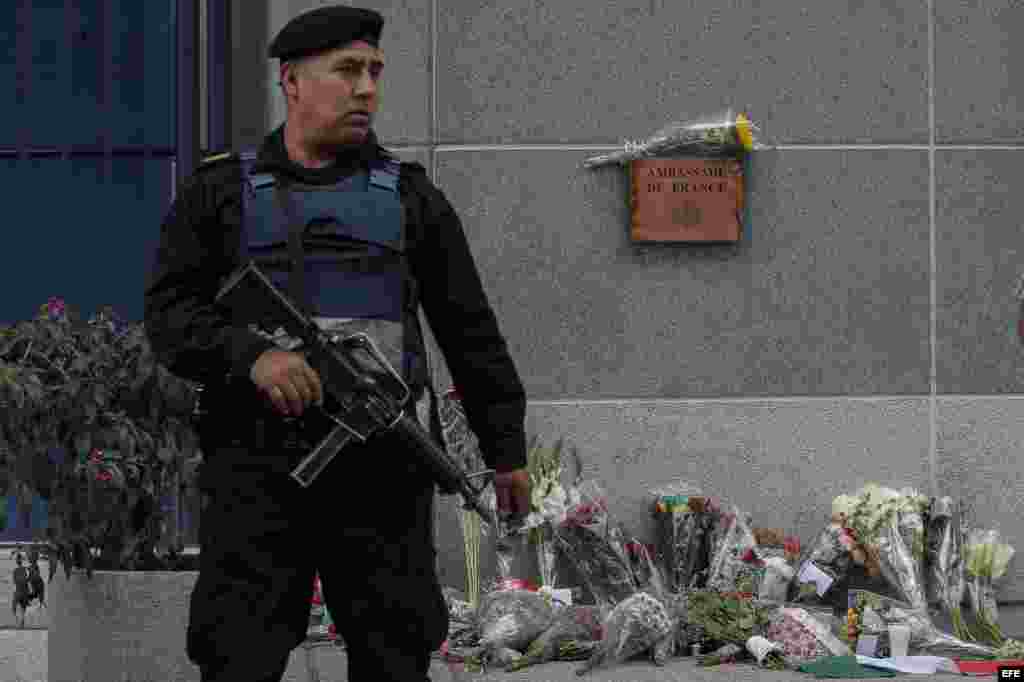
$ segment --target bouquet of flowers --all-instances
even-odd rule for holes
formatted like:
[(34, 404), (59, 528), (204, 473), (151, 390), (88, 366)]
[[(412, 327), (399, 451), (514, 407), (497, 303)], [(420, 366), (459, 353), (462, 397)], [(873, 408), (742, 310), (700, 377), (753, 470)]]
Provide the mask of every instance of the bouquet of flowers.
[(654, 558), (654, 550), (652, 545), (643, 543), (633, 537), (623, 545), (633, 574), (634, 583), (638, 590), (643, 590), (660, 599), (664, 598), (668, 592), (661, 572)]
[(704, 556), (708, 526), (706, 514), (711, 511), (713, 502), (701, 494), (697, 486), (683, 481), (679, 481), (672, 485), (651, 491), (654, 498), (654, 509), (653, 513), (667, 589), (674, 592), (690, 587), (695, 574), (704, 567), (700, 561)]
[(564, 469), (562, 461), (563, 439), (559, 439), (552, 449), (540, 446), (539, 437), (535, 437), (529, 449), (527, 467), (531, 481), (531, 509), (523, 527), (528, 533), (529, 543), (536, 548), (542, 586), (554, 588), (557, 582), (555, 572), (556, 554), (553, 539), (553, 528), (564, 521), (568, 508), (580, 504), (580, 497), (575, 485), (579, 483), (582, 472), (582, 465), (576, 447), (572, 451), (576, 467), (575, 484), (566, 491), (561, 482)]
[(615, 606), (604, 620), (602, 637), (581, 669), (577, 671), (577, 675), (583, 675), (593, 670), (618, 663), (647, 650), (672, 635), (673, 629), (669, 614), (664, 604), (646, 592), (637, 592)]
[(561, 648), (566, 644), (576, 642), (596, 642), (602, 638), (602, 616), (597, 607), (586, 605), (572, 605), (558, 610), (552, 625), (530, 643), (523, 657), (508, 668), (511, 672), (533, 665), (555, 660), (559, 657)]
[(939, 602), (943, 610), (950, 615), (956, 637), (968, 641), (974, 641), (973, 636), (963, 619), (961, 607), (965, 592), (965, 565), (963, 553), (963, 536), (961, 530), (961, 515), (955, 509), (951, 497), (943, 497), (933, 501), (929, 517), (926, 591), (929, 604)]
[(840, 539), (844, 549), (848, 550), (853, 561), (864, 566), (872, 577), (880, 575), (899, 593), (901, 598), (915, 608), (927, 608), (927, 603), (923, 582), (923, 534), (920, 516), (928, 500), (909, 488), (900, 492), (869, 483), (853, 496), (841, 495), (833, 501), (833, 515), (840, 520), (842, 531)]
[(637, 588), (658, 599), (666, 607), (671, 626), (671, 633), (657, 642), (652, 649), (652, 660), (656, 665), (663, 666), (677, 651), (677, 641), (676, 634), (680, 625), (677, 608), (674, 608), (673, 593), (667, 589), (664, 578), (658, 564), (654, 559), (654, 549), (652, 545), (641, 543), (635, 537), (625, 545)]
[(503, 648), (507, 648), (521, 651), (526, 649), (533, 640), (550, 627), (554, 620), (555, 612), (550, 602), (544, 595), (528, 590), (509, 589), (490, 592), (482, 600), (477, 613), (477, 622), (480, 635), (480, 645), (486, 650), (492, 652)]
[(764, 564), (757, 552), (757, 542), (740, 510), (734, 506), (732, 514), (728, 522), (728, 529), (721, 543), (716, 549), (711, 560), (707, 588), (725, 592), (757, 593), (764, 570)]
[(766, 637), (781, 647), (784, 659), (789, 666), (793, 667), (827, 656), (845, 656), (850, 654), (849, 647), (836, 638), (829, 627), (802, 608), (779, 607), (770, 614)]
[(663, 128), (647, 139), (639, 142), (626, 141), (623, 149), (612, 153), (589, 158), (584, 163), (585, 167), (590, 168), (611, 163), (625, 164), (634, 159), (676, 153), (684, 153), (690, 155), (725, 154), (738, 154), (765, 147), (756, 138), (757, 127), (742, 113), (735, 114), (731, 108), (715, 115), (673, 123)]
[(966, 544), (966, 572), (969, 579), (968, 585), (972, 607), (979, 632), (995, 646), (1001, 645), (1005, 639), (998, 624), (998, 609), (995, 597), (995, 582), (1004, 575), (1015, 552), (1013, 547), (1003, 542), (998, 529), (982, 530), (972, 530)]
[(753, 600), (734, 593), (726, 594), (707, 589), (691, 591), (688, 596), (686, 615), (687, 622), (700, 625), (705, 640), (721, 643), (745, 644), (750, 637), (762, 634), (768, 623), (767, 609)]
[(794, 536), (784, 536), (781, 530), (773, 529), (754, 528), (752, 532), (757, 544), (756, 553), (763, 562), (764, 568), (758, 591), (758, 598), (764, 601), (781, 603), (788, 600), (790, 589), (795, 577), (795, 565), (800, 553), (800, 540)]
[(604, 491), (595, 481), (587, 481), (579, 486), (580, 501), (569, 509), (564, 520), (555, 527), (554, 538), (556, 544), (577, 570), (599, 606), (608, 609), (637, 592), (633, 574), (624, 546), (625, 542), (621, 529), (611, 520)]

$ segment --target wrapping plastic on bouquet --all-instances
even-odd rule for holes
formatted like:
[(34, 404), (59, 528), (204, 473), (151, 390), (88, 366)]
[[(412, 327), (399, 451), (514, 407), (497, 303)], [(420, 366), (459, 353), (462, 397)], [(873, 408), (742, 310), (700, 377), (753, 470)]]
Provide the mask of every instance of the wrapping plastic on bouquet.
[(638, 592), (617, 605), (608, 615), (603, 624), (603, 636), (584, 665), (577, 671), (577, 675), (583, 675), (593, 670), (620, 663), (637, 654), (644, 652), (672, 635), (673, 631), (670, 616), (664, 604), (659, 600), (645, 592)]
[(890, 586), (896, 589), (903, 600), (916, 609), (927, 610), (927, 601), (919, 564), (915, 559), (905, 542), (899, 528), (899, 521), (893, 517), (883, 527), (877, 539), (878, 558), (882, 576)]
[(780, 645), (787, 664), (794, 667), (799, 664), (809, 662), (825, 656), (843, 656), (850, 655), (849, 647), (837, 638), (826, 624), (816, 618), (803, 608), (781, 607), (770, 614), (770, 623), (766, 634), (768, 639)]
[(706, 543), (707, 525), (705, 515), (709, 502), (697, 485), (680, 479), (671, 485), (649, 491), (653, 498), (653, 513), (657, 534), (657, 541), (666, 588), (673, 592), (689, 588), (696, 572), (704, 568), (700, 563)]
[(742, 592), (757, 593), (763, 575), (764, 563), (757, 554), (757, 542), (745, 518), (737, 506), (733, 506), (729, 529), (711, 561), (707, 587), (722, 592)]
[(623, 149), (610, 153), (589, 158), (584, 163), (585, 167), (590, 168), (613, 163), (624, 165), (631, 161), (642, 158), (676, 153), (690, 155), (736, 155), (769, 147), (760, 141), (760, 129), (745, 115), (730, 108), (713, 115), (673, 122), (641, 142), (625, 141)]
[(795, 600), (800, 603), (817, 604), (827, 604), (833, 592), (832, 587), (843, 580), (847, 576), (850, 566), (850, 551), (843, 546), (842, 538), (845, 531), (840, 524), (832, 522), (820, 533), (815, 543), (811, 545), (809, 553), (798, 569), (796, 579), (800, 591)]
[(790, 588), (795, 578), (795, 569), (782, 557), (770, 557), (765, 560), (764, 576), (763, 575), (758, 593), (758, 598), (763, 601), (781, 603), (787, 600), (790, 592)]
[(579, 485), (580, 503), (570, 508), (564, 521), (555, 527), (554, 538), (560, 552), (571, 562), (590, 591), (599, 606), (609, 609), (636, 592), (636, 586), (625, 548), (625, 543), (621, 529), (611, 520), (604, 491), (595, 481), (589, 480)]
[(477, 622), (480, 633), (480, 644), (487, 650), (493, 651), (503, 648), (525, 650), (531, 642), (548, 628), (554, 620), (555, 612), (548, 599), (536, 592), (525, 590), (511, 589), (490, 592), (482, 598), (477, 614)]
[(559, 609), (551, 626), (530, 643), (523, 657), (508, 669), (512, 671), (557, 659), (562, 645), (571, 642), (595, 642), (601, 640), (602, 630), (602, 614), (596, 606), (580, 605)]
[(966, 567), (971, 604), (978, 626), (979, 633), (989, 640), (997, 644), (1002, 644), (1003, 635), (999, 625), (999, 616), (996, 598), (996, 582), (1003, 577), (1015, 552), (1014, 548), (1003, 541), (998, 529), (975, 529), (970, 532), (966, 543), (967, 555)]
[(926, 596), (929, 604), (942, 604), (949, 587), (949, 573), (952, 563), (953, 535), (952, 531), (953, 511), (953, 502), (951, 497), (934, 498), (928, 517), (925, 584)]

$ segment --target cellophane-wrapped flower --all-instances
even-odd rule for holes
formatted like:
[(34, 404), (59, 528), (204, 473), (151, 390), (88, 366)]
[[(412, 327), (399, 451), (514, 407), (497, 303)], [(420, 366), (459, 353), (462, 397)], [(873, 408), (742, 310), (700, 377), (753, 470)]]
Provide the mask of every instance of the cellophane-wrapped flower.
[(795, 564), (799, 557), (800, 550), (799, 539), (795, 537), (786, 537), (780, 530), (754, 528), (753, 533), (757, 543), (757, 553), (764, 563), (764, 568), (757, 596), (761, 601), (780, 603), (787, 601), (796, 575)]
[(646, 592), (637, 592), (615, 606), (608, 615), (603, 624), (603, 636), (588, 659), (576, 674), (583, 675), (593, 670), (610, 666), (624, 661), (649, 649), (672, 634), (671, 620), (668, 611), (662, 602)]
[(657, 534), (657, 541), (667, 589), (674, 592), (690, 587), (694, 573), (702, 568), (699, 564), (702, 554), (706, 524), (702, 523), (707, 501), (697, 485), (684, 481), (678, 481), (674, 484), (650, 491), (653, 497), (653, 513)]
[[(554, 539), (554, 528), (563, 522), (569, 509), (580, 504), (580, 496), (575, 486), (564, 487), (562, 483), (564, 439), (559, 439), (552, 448), (543, 447), (536, 436), (529, 447), (527, 468), (531, 484), (531, 508), (523, 526), (530, 544), (536, 553), (542, 586), (553, 588), (557, 585), (556, 565), (557, 555)], [(583, 467), (577, 449), (573, 447), (572, 452), (576, 467), (578, 481)]]
[(978, 633), (995, 646), (1001, 645), (1005, 638), (999, 625), (999, 617), (996, 599), (996, 582), (1004, 575), (1015, 552), (1013, 547), (1003, 542), (998, 529), (975, 529), (970, 532), (966, 547), (967, 553), (966, 568), (971, 604), (977, 624)]
[(586, 481), (579, 486), (580, 503), (570, 508), (564, 521), (555, 528), (554, 538), (559, 550), (573, 565), (585, 583), (599, 606), (610, 609), (636, 592), (632, 570), (624, 547), (625, 543), (622, 531), (612, 520), (608, 511), (606, 497), (600, 485), (593, 481)]
[(665, 605), (671, 624), (671, 632), (653, 645), (651, 651), (653, 664), (662, 666), (677, 653), (675, 634), (679, 626), (677, 612), (673, 607), (672, 592), (667, 588), (663, 573), (659, 564), (655, 559), (653, 546), (641, 542), (634, 536), (626, 545), (627, 552), (634, 575), (634, 581), (638, 589), (656, 598)]
[(555, 614), (554, 607), (544, 595), (528, 590), (511, 589), (492, 591), (483, 597), (477, 613), (477, 624), (480, 634), (480, 645), (492, 651), (502, 648), (509, 648), (521, 651), (526, 649), (530, 643), (552, 624)]
[[(924, 588), (923, 556), (923, 524), (921, 515), (925, 499), (910, 488), (899, 491), (869, 483), (853, 496), (841, 495), (833, 501), (833, 521), (839, 522), (845, 535), (841, 538), (853, 561), (866, 567), (869, 575), (873, 577), (881, 576), (894, 589), (898, 591), (900, 598), (916, 608), (927, 609), (927, 600)], [(918, 557), (914, 555), (913, 547), (918, 547)]]
[(729, 528), (711, 561), (707, 586), (710, 589), (726, 592), (756, 593), (763, 575), (764, 564), (757, 552), (757, 543), (744, 515), (734, 505)]
[(783, 657), (787, 665), (794, 668), (802, 664), (827, 656), (844, 656), (850, 654), (849, 647), (834, 636), (829, 627), (817, 619), (804, 609), (791, 607), (780, 607), (772, 612), (769, 617), (770, 621), (766, 635), (769, 640), (780, 645), (783, 652)]
[(974, 637), (963, 618), (962, 610), (965, 588), (965, 569), (963, 553), (963, 538), (960, 531), (961, 519), (958, 508), (949, 496), (934, 500), (929, 515), (929, 526), (927, 535), (928, 551), (926, 566), (926, 593), (929, 604), (938, 603), (941, 609), (949, 615), (955, 636), (965, 641), (974, 641)]
[(700, 627), (703, 641), (718, 643), (732, 643), (742, 646), (750, 637), (763, 634), (768, 622), (767, 617), (771, 610), (768, 606), (744, 595), (733, 593), (727, 594), (708, 589), (689, 591), (686, 609), (686, 622)]
[(645, 140), (637, 142), (625, 141), (624, 148), (611, 153), (589, 158), (584, 163), (585, 167), (591, 168), (601, 165), (613, 163), (625, 164), (636, 159), (672, 153), (694, 155), (721, 154), (739, 154), (766, 147), (760, 142), (758, 129), (745, 114), (727, 110), (705, 117), (679, 121), (667, 125)]
[(573, 605), (560, 608), (556, 611), (554, 623), (529, 644), (523, 657), (509, 668), (510, 672), (530, 666), (558, 659), (563, 645), (574, 642), (595, 642), (600, 640), (602, 635), (602, 614), (596, 606), (588, 605)]

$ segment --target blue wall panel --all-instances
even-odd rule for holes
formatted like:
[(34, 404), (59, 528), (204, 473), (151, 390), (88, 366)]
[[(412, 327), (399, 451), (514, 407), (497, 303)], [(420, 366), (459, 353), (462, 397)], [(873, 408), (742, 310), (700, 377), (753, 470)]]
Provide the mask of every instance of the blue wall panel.
[[(69, 13), (64, 0), (0, 1), (0, 83), (11, 84), (0, 89), (0, 103), (6, 124), (0, 127), (0, 147), (14, 148), (20, 144), (34, 147), (61, 148), (69, 145), (102, 147), (107, 134), (113, 147), (140, 150), (147, 146), (168, 150), (174, 146), (174, 89), (175, 35), (173, 2), (169, 0), (75, 0)], [(18, 43), (26, 52), (29, 69), (23, 77), (24, 92), (18, 89)], [(108, 72), (105, 68), (108, 48), (110, 94), (106, 93)], [(110, 8), (109, 34), (104, 8)]]
[(0, 305), (0, 323), (8, 324), (31, 316), (53, 295), (61, 298), (87, 316), (103, 305), (112, 305), (119, 314), (131, 320), (142, 320), (143, 291), (159, 236), (161, 223), (169, 205), (172, 186), (172, 161), (165, 159), (117, 158), (108, 162), (97, 158), (8, 160), (0, 158), (0, 183), (8, 197), (4, 225), (5, 267), (0, 269), (0, 286), (6, 293)]

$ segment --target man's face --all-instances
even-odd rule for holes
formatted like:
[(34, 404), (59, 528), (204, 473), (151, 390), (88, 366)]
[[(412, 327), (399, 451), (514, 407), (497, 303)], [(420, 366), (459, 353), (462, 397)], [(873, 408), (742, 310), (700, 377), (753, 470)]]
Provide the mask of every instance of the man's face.
[(302, 136), (317, 145), (327, 147), (361, 143), (366, 139), (378, 107), (378, 86), (384, 63), (382, 51), (362, 41), (357, 41), (340, 48), (310, 57), (298, 64), (282, 65), (282, 80), (289, 103), (289, 117), (301, 130)]

